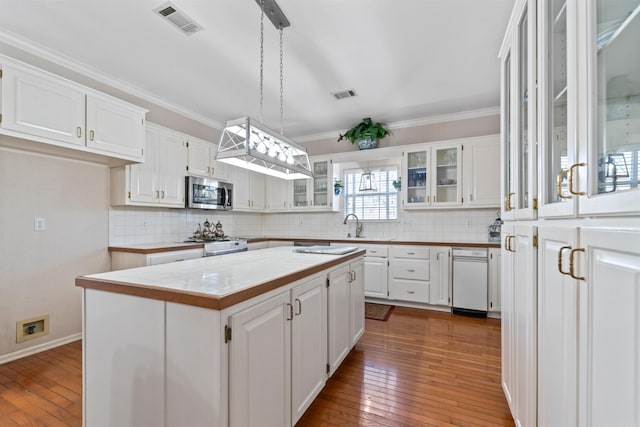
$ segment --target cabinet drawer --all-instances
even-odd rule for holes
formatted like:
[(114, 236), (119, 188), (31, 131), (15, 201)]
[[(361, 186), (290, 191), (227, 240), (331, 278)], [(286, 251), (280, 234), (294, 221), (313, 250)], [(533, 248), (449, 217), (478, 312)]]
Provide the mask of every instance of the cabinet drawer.
[(391, 262), (391, 277), (395, 278), (419, 280), (429, 280), (429, 264), (428, 260), (397, 259), (393, 259)]
[(390, 295), (389, 296), (390, 299), (427, 303), (429, 302), (429, 281), (424, 281), (412, 280), (394, 279), (389, 288)]
[(430, 251), (428, 247), (414, 246), (392, 246), (390, 249), (390, 254), (392, 257), (399, 258), (424, 259), (429, 259)]
[(388, 257), (388, 248), (387, 246), (379, 245), (359, 245), (359, 247), (366, 250), (366, 252), (365, 256), (370, 257), (381, 257), (385, 258)]

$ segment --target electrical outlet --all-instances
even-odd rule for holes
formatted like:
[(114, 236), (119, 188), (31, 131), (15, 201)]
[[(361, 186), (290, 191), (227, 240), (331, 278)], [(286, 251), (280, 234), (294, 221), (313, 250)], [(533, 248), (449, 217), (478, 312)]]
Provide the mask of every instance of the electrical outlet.
[(45, 335), (49, 335), (49, 315), (46, 314), (41, 316), (22, 320), (16, 322), (16, 343), (20, 343), (29, 340)]
[(35, 218), (34, 219), (34, 231), (45, 231), (46, 229), (46, 222), (45, 218), (37, 217)]

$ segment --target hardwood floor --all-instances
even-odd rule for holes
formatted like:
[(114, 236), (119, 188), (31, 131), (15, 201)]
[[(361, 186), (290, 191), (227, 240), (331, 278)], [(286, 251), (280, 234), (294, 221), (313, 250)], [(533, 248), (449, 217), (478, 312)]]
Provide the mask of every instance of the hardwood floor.
[[(387, 322), (366, 319), (366, 333), (296, 426), (470, 426), (514, 426), (500, 384), (500, 321), (491, 319), (477, 319), (430, 311), (397, 307)], [(81, 345), (79, 341), (0, 366), (0, 427), (29, 426), (81, 426)]]

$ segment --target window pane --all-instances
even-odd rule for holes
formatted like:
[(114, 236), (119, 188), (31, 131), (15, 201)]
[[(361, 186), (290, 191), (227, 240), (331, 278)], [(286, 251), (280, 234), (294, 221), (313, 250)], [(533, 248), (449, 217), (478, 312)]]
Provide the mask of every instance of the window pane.
[(382, 167), (384, 168), (371, 169), (372, 177), (372, 181), (375, 183), (373, 191), (359, 191), (361, 178), (364, 171), (359, 169), (357, 170), (347, 170), (345, 173), (345, 214), (353, 213), (361, 220), (390, 220), (397, 219), (398, 193), (391, 183), (398, 178), (398, 172), (397, 167)]

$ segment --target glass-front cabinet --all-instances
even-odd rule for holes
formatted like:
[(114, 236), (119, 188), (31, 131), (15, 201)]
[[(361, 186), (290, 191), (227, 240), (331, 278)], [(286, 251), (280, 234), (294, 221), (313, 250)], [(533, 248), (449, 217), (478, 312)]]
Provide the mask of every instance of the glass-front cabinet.
[(428, 207), (437, 207), (458, 206), (462, 205), (461, 164), (462, 142), (446, 142), (434, 144), (420, 144), (415, 150), (403, 152), (403, 176), (406, 181), (402, 186), (402, 204), (404, 209), (416, 209)]
[(311, 159), (312, 170), (315, 177), (306, 179), (296, 179), (292, 181), (292, 193), (291, 209), (298, 210), (340, 210), (340, 197), (334, 193), (334, 179), (340, 179), (339, 166), (333, 163), (331, 159), (321, 158)]
[[(640, 0), (591, 0), (586, 2), (578, 2), (578, 14), (587, 16), (587, 25), (579, 27), (579, 31), (584, 29), (587, 34), (578, 33), (576, 44), (579, 60), (580, 91), (587, 94), (587, 109), (578, 113), (584, 113), (584, 120), (579, 120), (578, 139), (584, 146), (580, 146), (578, 169), (579, 184), (573, 193), (586, 193), (579, 199), (579, 210), (581, 214), (601, 214), (640, 211), (640, 190), (638, 186), (640, 167)], [(580, 43), (583, 38), (588, 43)]]
[(537, 215), (537, 154), (536, 150), (537, 132), (537, 113), (536, 109), (537, 101), (536, 81), (537, 75), (535, 55), (536, 51), (536, 1), (531, 0), (518, 2), (515, 11), (517, 15), (516, 26), (510, 37), (506, 38), (501, 50), (503, 95), (502, 99), (503, 159), (504, 159), (502, 185), (504, 196), (502, 209), (504, 219), (535, 219)]

